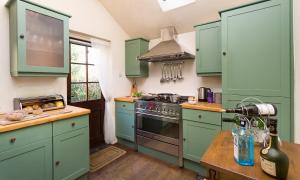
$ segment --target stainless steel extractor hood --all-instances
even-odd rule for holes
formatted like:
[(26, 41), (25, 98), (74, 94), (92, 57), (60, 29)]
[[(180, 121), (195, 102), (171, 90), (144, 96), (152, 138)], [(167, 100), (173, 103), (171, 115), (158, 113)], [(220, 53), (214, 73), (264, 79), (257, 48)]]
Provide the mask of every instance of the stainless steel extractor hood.
[(157, 45), (141, 56), (139, 58), (140, 61), (156, 62), (167, 61), (184, 60), (189, 59), (193, 59), (196, 57), (195, 56), (187, 52), (177, 43), (176, 38), (176, 32), (175, 27), (171, 26), (173, 27), (168, 27), (161, 30), (161, 42)]

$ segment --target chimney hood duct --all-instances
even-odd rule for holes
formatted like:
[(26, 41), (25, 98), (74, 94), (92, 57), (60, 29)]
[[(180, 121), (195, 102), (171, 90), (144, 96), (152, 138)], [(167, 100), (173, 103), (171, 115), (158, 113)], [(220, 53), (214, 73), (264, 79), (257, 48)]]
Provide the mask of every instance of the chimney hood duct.
[(187, 52), (179, 45), (175, 39), (176, 39), (176, 32), (175, 27), (171, 26), (173, 27), (167, 27), (161, 30), (161, 42), (141, 56), (139, 58), (140, 61), (154, 62), (171, 61), (182, 60), (186, 60), (190, 59), (191, 60), (195, 59), (195, 56)]

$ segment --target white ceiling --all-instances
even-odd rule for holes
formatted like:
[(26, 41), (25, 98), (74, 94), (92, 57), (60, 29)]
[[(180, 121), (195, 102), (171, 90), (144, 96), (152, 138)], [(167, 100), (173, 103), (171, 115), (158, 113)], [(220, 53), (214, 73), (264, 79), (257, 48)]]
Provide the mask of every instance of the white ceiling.
[(133, 38), (141, 37), (149, 39), (159, 38), (160, 34), (160, 29), (167, 26), (175, 26), (178, 33), (181, 33), (193, 31), (193, 26), (198, 24), (205, 23), (211, 21), (219, 20), (220, 18), (218, 14), (218, 11), (237, 6), (243, 4), (255, 1), (256, 0), (198, 0), (194, 3), (185, 6), (180, 8), (165, 12), (162, 12), (158, 3), (157, 0), (99, 0), (112, 16), (129, 35)]

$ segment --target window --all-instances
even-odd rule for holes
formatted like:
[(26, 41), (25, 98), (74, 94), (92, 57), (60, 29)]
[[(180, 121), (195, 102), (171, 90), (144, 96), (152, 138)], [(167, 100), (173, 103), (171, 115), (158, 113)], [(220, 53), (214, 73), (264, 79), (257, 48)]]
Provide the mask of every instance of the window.
[(192, 3), (196, 2), (196, 0), (158, 0), (158, 2), (163, 12), (169, 11), (174, 9), (182, 7)]
[(92, 44), (88, 41), (83, 41), (76, 39), (70, 38), (70, 57), (71, 61), (70, 66), (70, 71), (71, 71), (69, 79), (70, 85), (70, 102), (72, 103), (97, 100), (101, 99), (101, 92), (99, 83), (96, 72), (95, 64), (90, 63), (88, 54)]

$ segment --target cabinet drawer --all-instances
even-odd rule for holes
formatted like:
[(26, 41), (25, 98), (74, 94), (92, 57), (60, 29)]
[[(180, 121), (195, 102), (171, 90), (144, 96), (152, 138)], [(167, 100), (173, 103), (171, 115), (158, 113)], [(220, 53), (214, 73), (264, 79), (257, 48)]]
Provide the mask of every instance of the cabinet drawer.
[(217, 125), (221, 125), (221, 113), (216, 112), (204, 111), (199, 110), (183, 109), (182, 114), (183, 119), (186, 120), (194, 121), (199, 122), (213, 124)]
[(0, 152), (8, 150), (25, 145), (39, 141), (47, 138), (52, 137), (52, 130), (51, 123), (47, 123), (49, 124), (38, 125), (40, 126), (35, 126), (8, 132), (0, 134)]
[(53, 136), (54, 136), (65, 133), (71, 131), (83, 128), (89, 126), (89, 120), (88, 116), (81, 116), (73, 118), (72, 118), (55, 122), (53, 124)]
[(134, 103), (122, 102), (116, 102), (116, 110), (117, 112), (122, 111), (134, 111)]

